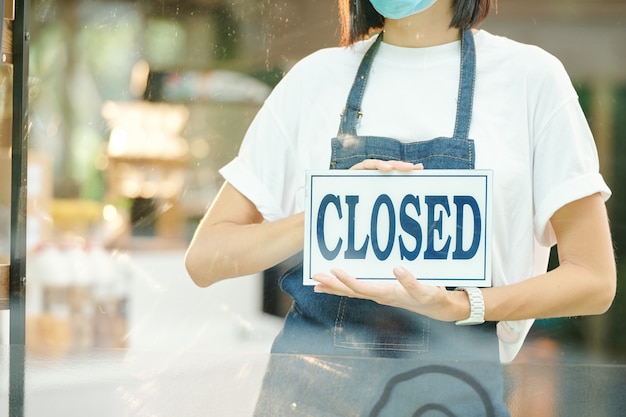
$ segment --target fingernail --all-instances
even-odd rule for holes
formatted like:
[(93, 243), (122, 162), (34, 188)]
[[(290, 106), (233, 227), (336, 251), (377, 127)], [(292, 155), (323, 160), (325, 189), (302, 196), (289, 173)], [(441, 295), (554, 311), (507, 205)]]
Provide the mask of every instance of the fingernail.
[(403, 267), (397, 266), (393, 269), (394, 274), (399, 275), (403, 275), (407, 272), (406, 271)]
[(320, 283), (324, 281), (325, 280), (325, 276), (320, 274), (315, 274), (311, 276), (312, 280), (316, 281)]

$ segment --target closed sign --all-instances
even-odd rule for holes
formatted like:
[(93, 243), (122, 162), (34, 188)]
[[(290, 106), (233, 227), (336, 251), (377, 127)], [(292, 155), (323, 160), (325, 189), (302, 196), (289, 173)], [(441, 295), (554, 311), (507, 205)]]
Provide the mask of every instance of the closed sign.
[(408, 173), (371, 171), (329, 170), (307, 172), (305, 218), (304, 264), (304, 285), (314, 285), (311, 275), (319, 272), (328, 273), (332, 267), (339, 267), (357, 278), (367, 280), (395, 280), (392, 270), (396, 266), (403, 266), (421, 281), (440, 286), (491, 286), (491, 206), (492, 170), (425, 170)]

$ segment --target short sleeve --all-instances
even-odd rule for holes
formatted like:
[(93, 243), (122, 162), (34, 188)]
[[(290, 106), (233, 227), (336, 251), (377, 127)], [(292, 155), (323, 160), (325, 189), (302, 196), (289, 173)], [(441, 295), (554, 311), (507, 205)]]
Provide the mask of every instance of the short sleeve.
[(534, 123), (535, 128), (533, 157), (534, 221), (535, 234), (539, 243), (549, 247), (557, 243), (550, 223), (550, 219), (557, 210), (569, 203), (600, 192), (605, 202), (612, 194), (599, 171), (598, 153), (592, 134), (571, 82), (561, 65), (553, 62), (551, 73), (539, 83), (538, 104), (536, 105)]
[(237, 157), (219, 171), (223, 178), (252, 202), (267, 221), (279, 220), (294, 212), (298, 184), (293, 174), (297, 163), (294, 147), (294, 141), (297, 136), (297, 119), (295, 115), (298, 110), (297, 93), (298, 83), (294, 76), (288, 74), (272, 92), (248, 128)]

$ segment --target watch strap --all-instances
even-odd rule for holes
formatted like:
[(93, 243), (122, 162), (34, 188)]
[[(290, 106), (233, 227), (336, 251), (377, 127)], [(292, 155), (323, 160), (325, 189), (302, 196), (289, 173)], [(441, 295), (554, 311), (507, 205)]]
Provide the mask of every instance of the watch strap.
[(485, 307), (482, 292), (479, 288), (473, 287), (460, 287), (455, 289), (459, 291), (464, 291), (468, 296), (470, 303), (470, 315), (467, 319), (456, 321), (456, 325), (476, 325), (484, 323)]

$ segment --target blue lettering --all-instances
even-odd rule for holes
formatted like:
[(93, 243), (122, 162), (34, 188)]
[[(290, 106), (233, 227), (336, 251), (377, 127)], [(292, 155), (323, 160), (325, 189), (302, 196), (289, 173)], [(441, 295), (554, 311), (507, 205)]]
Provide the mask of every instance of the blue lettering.
[[(392, 200), (388, 195), (382, 193), (376, 200), (372, 210), (371, 225), (372, 248), (376, 256), (380, 260), (384, 260), (388, 258), (392, 250), (395, 236), (395, 213)], [(389, 218), (389, 224), (387, 241), (387, 245), (385, 249), (381, 251), (378, 241), (378, 222), (379, 212), (382, 205), (386, 204)]]
[(348, 246), (344, 254), (345, 259), (365, 259), (366, 256), (367, 246), (369, 242), (369, 236), (366, 236), (365, 242), (360, 249), (356, 250), (355, 247), (355, 207), (359, 200), (359, 196), (346, 196), (345, 200), (348, 207)]
[(435, 237), (434, 236), (436, 230), (439, 235), (439, 239), (443, 239), (443, 232), (442, 228), (443, 224), (443, 212), (436, 221), (434, 218), (436, 206), (441, 206), (449, 218), (450, 214), (448, 200), (446, 196), (425, 196), (425, 202), (428, 207), (428, 220), (427, 243), (427, 248), (424, 254), (424, 259), (447, 259), (451, 238), (449, 235), (441, 250), (436, 250), (434, 246)]
[(318, 213), (317, 226), (317, 240), (322, 256), (327, 260), (332, 260), (336, 258), (340, 250), (342, 244), (342, 240), (340, 237), (337, 244), (333, 250), (328, 249), (325, 241), (324, 226), (326, 211), (329, 204), (333, 204), (337, 210), (339, 219), (342, 219), (342, 214), (339, 196), (328, 194), (321, 201)]
[[(452, 255), (453, 259), (462, 259), (464, 260), (473, 258), (477, 252), (480, 241), (481, 221), (481, 216), (478, 204), (474, 198), (470, 196), (455, 196), (453, 200), (457, 208), (456, 210), (457, 214), (456, 226), (457, 230), (456, 237), (456, 248)], [(464, 250), (462, 246), (463, 240), (463, 232), (464, 228), (463, 219), (463, 211), (465, 206), (469, 206), (472, 210), (474, 223), (473, 224), (473, 234), (471, 246), (468, 250)]]
[[(404, 196), (398, 208), (389, 194), (382, 194), (377, 197), (371, 208), (359, 206), (360, 195), (340, 195), (326, 194), (320, 203), (315, 227), (320, 256), (329, 261), (337, 259), (343, 251), (343, 259), (366, 259), (369, 246), (377, 259), (383, 261), (389, 259), (397, 242), (400, 260), (413, 261), (422, 256), (424, 260), (447, 260), (450, 256), (454, 260), (468, 260), (475, 257), (482, 241), (482, 217), (481, 208), (475, 198), (469, 195), (446, 196), (442, 195), (421, 196), (408, 194)], [(363, 235), (364, 225), (356, 225), (357, 210), (369, 210), (369, 234)], [(326, 237), (327, 228), (331, 224), (338, 224), (340, 228), (338, 237)], [(456, 224), (452, 225), (450, 205), (454, 204), (456, 211)], [(360, 244), (356, 241), (358, 233), (360, 237)], [(347, 216), (342, 216), (345, 207)]]
[(411, 251), (406, 247), (402, 236), (399, 237), (400, 255), (402, 260), (406, 259), (412, 261), (416, 259), (420, 252), (422, 244), (422, 230), (419, 223), (406, 212), (407, 206), (411, 205), (416, 208), (417, 216), (421, 216), (421, 211), (419, 203), (419, 196), (406, 195), (401, 202), (400, 213), (400, 220), (401, 228), (410, 235), (414, 237), (416, 242), (414, 251)]

